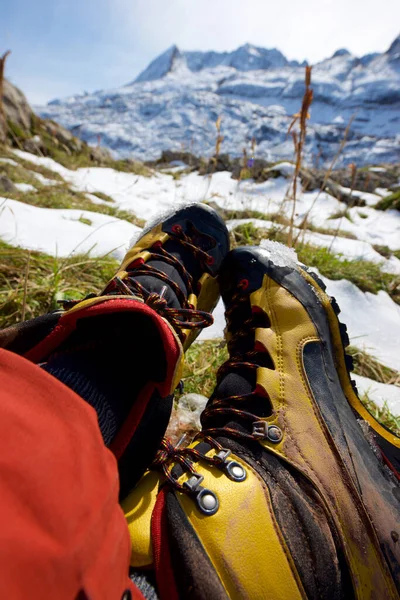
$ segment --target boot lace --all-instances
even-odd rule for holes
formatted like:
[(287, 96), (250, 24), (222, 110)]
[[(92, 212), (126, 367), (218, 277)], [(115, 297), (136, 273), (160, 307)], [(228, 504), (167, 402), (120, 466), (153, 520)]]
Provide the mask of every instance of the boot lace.
[[(175, 489), (187, 494), (193, 494), (193, 486), (178, 482), (174, 472), (174, 464), (179, 463), (189, 476), (189, 481), (199, 476), (192, 461), (201, 459), (226, 471), (229, 476), (233, 462), (227, 460), (230, 453), (214, 438), (220, 436), (226, 436), (255, 441), (268, 436), (268, 426), (261, 416), (240, 408), (241, 403), (262, 398), (263, 404), (268, 400), (264, 390), (256, 387), (251, 393), (211, 399), (201, 416), (202, 431), (193, 438), (193, 442), (206, 442), (211, 448), (205, 453), (193, 448), (184, 448), (174, 447), (168, 439), (164, 438), (152, 465), (153, 469), (160, 470)], [(252, 312), (235, 331), (227, 342), (230, 358), (219, 369), (217, 375), (217, 385), (226, 374), (235, 370), (256, 370), (262, 364), (270, 363), (269, 353), (252, 349), (246, 350), (242, 342), (250, 335), (254, 336), (255, 330), (259, 325), (255, 316)], [(232, 415), (235, 420), (243, 420), (250, 423), (249, 432), (245, 428), (235, 429), (229, 426), (213, 427), (212, 422), (221, 415)], [(239, 292), (233, 295), (230, 307), (226, 312), (227, 329), (229, 330), (235, 312), (248, 302), (248, 297)], [(278, 427), (273, 425), (275, 438), (269, 440), (276, 443), (280, 440)], [(211, 455), (207, 454), (212, 449), (216, 451)]]
[[(146, 250), (149, 254), (149, 260), (162, 258), (163, 262), (173, 266), (179, 273), (187, 289), (187, 297), (179, 286), (162, 271), (144, 261), (141, 257), (126, 268), (127, 274), (124, 278), (114, 277), (101, 295), (105, 295), (116, 290), (123, 295), (133, 296), (142, 300), (170, 323), (175, 330), (182, 343), (186, 337), (184, 330), (189, 330), (208, 327), (214, 322), (211, 313), (195, 309), (188, 299), (194, 292), (195, 281), (193, 277), (187, 270), (181, 261), (165, 249), (160, 241), (156, 241), (150, 249)], [(193, 243), (191, 237), (185, 233), (180, 225), (173, 225), (170, 237), (178, 241), (189, 250), (205, 269), (214, 262), (213, 257)], [(163, 287), (160, 294), (148, 291), (135, 277), (151, 275), (161, 280), (173, 290), (181, 306), (180, 308), (170, 308), (164, 295), (168, 287)], [(62, 303), (65, 310), (71, 308), (81, 301), (68, 301)], [(86, 297), (96, 297), (95, 294)]]

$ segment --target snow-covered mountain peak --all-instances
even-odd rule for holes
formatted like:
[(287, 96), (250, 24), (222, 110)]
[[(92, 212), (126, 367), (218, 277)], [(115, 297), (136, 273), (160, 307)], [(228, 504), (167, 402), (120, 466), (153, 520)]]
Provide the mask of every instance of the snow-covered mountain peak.
[(400, 34), (393, 42), (386, 53), (391, 61), (399, 61), (400, 63)]
[(135, 83), (161, 79), (169, 74), (185, 67), (190, 71), (194, 73), (208, 69), (214, 69), (220, 67), (232, 68), (240, 72), (245, 72), (257, 70), (264, 70), (281, 68), (289, 66), (293, 67), (304, 66), (306, 62), (289, 61), (278, 49), (266, 49), (247, 43), (230, 52), (200, 51), (181, 51), (175, 44), (151, 62), (149, 66), (136, 78)]
[[(100, 135), (102, 143), (120, 155), (147, 159), (158, 157), (163, 150), (189, 149), (197, 155), (210, 156), (215, 150), (215, 120), (222, 115), (223, 141), (220, 151), (239, 156), (245, 144), (252, 138), (256, 139), (258, 155), (270, 160), (292, 157), (293, 146), (287, 131), (293, 115), (299, 110), (304, 92), (304, 64), (288, 60), (278, 49), (266, 49), (247, 43), (232, 51), (216, 52), (183, 51), (174, 45), (152, 61), (136, 80), (123, 87), (65, 99), (38, 110), (41, 115), (58, 121), (90, 143), (97, 143)], [(305, 151), (306, 157), (311, 162), (316, 155), (321, 164), (330, 162), (340, 147), (347, 124), (351, 121), (345, 149), (340, 158), (341, 163), (353, 162), (360, 166), (366, 163), (396, 162), (400, 160), (400, 40), (399, 36), (386, 52), (369, 54), (360, 58), (343, 49), (315, 65), (312, 71), (313, 101)]]
[(338, 57), (351, 55), (351, 54), (347, 49), (343, 48), (338, 50), (332, 55), (332, 58), (334, 58)]

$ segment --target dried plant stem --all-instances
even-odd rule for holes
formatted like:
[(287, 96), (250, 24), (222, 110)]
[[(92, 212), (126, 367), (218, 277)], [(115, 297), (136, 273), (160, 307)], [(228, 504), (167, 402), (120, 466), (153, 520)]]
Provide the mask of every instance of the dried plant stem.
[(24, 277), (24, 282), (23, 297), (22, 308), (21, 321), (24, 321), (25, 319), (26, 310), (27, 292), (29, 273), (30, 263), (31, 251), (29, 250), (28, 252), (26, 265)]
[(292, 211), (290, 220), (287, 245), (292, 248), (294, 221), (296, 208), (297, 190), (297, 179), (299, 175), (302, 163), (303, 150), (304, 148), (306, 137), (306, 124), (309, 117), (309, 110), (313, 97), (313, 92), (310, 86), (311, 84), (311, 73), (312, 67), (308, 66), (307, 65), (305, 73), (305, 90), (300, 113), (294, 117), (293, 121), (289, 128), (289, 133), (297, 120), (299, 118), (300, 128), (300, 132), (298, 138), (295, 132), (293, 134), (293, 138), (295, 147), (296, 155), (295, 169), (293, 179), (293, 198)]
[(354, 113), (351, 117), (347, 126), (345, 130), (344, 135), (339, 148), (332, 161), (329, 167), (324, 176), (324, 178), (317, 195), (312, 203), (303, 220), (303, 221), (299, 227), (299, 231), (295, 240), (294, 244), (295, 246), (302, 231), (303, 233), (303, 242), (307, 226), (309, 217), (313, 209), (321, 194), (324, 190), (327, 182), (338, 159), (343, 150), (346, 143), (348, 134), (352, 123), (357, 113)]

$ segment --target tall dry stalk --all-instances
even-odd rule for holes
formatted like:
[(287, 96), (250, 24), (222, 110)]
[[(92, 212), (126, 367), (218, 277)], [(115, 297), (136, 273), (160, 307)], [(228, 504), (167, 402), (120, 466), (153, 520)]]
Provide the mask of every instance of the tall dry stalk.
[(32, 251), (28, 250), (26, 268), (25, 267), (24, 280), (23, 297), (22, 308), (21, 321), (25, 320), (27, 301), (27, 291), (29, 275), (30, 262), (31, 252)]
[(317, 195), (313, 201), (303, 220), (299, 227), (299, 230), (294, 243), (296, 245), (301, 234), (303, 231), (303, 242), (307, 227), (309, 218), (312, 211), (321, 194), (324, 190), (326, 186), (328, 180), (337, 161), (343, 150), (346, 143), (348, 134), (350, 130), (351, 125), (357, 113), (354, 113), (351, 117), (345, 130), (340, 146), (324, 176), (324, 178)]
[(313, 92), (311, 88), (311, 76), (312, 66), (306, 66), (305, 75), (305, 90), (300, 113), (296, 114), (288, 130), (289, 134), (296, 122), (299, 121), (299, 135), (293, 132), (293, 138), (295, 149), (295, 156), (296, 160), (293, 181), (292, 213), (291, 213), (287, 243), (288, 247), (292, 247), (293, 241), (293, 233), (297, 194), (297, 179), (299, 175), (302, 163), (303, 151), (306, 138), (306, 127), (307, 121), (310, 117), (309, 112), (313, 97)]
[(216, 138), (215, 155), (216, 162), (220, 153), (221, 145), (224, 138), (225, 137), (221, 135), (221, 124), (222, 118), (223, 117), (219, 116), (216, 122), (217, 136)]
[(220, 153), (221, 145), (224, 137), (221, 133), (221, 124), (222, 118), (220, 115), (215, 123), (217, 133), (215, 147), (215, 153), (213, 157), (209, 161), (209, 166), (212, 165), (212, 167), (208, 172), (209, 174), (208, 179), (208, 183), (206, 191), (203, 200), (206, 200), (211, 184), (212, 176), (215, 172), (217, 165), (218, 158)]

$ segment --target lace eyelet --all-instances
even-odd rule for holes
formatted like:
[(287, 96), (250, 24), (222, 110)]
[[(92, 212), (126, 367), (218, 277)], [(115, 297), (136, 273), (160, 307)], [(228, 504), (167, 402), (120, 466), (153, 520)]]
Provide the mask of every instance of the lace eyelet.
[(238, 286), (239, 288), (243, 290), (243, 291), (247, 289), (249, 285), (249, 280), (247, 279), (243, 279), (239, 282)]
[(208, 265), (212, 265), (216, 262), (215, 261), (214, 257), (213, 257), (209, 255), (210, 256), (208, 256), (206, 261)]
[(171, 231), (176, 234), (178, 234), (182, 232), (182, 228), (179, 224), (175, 224), (171, 227)]

